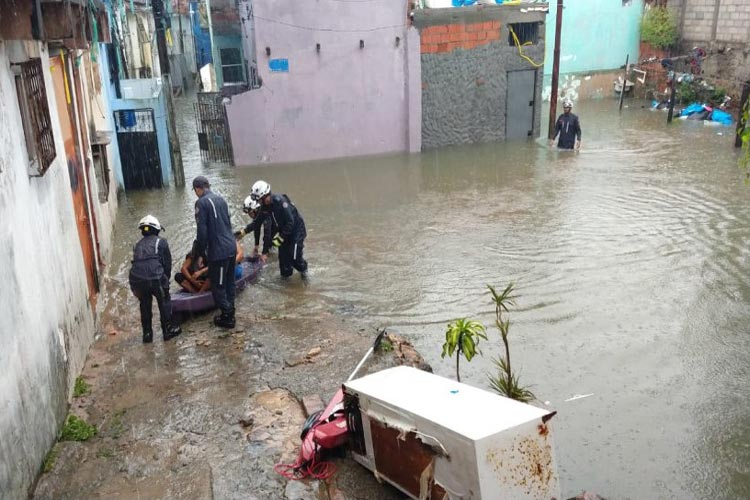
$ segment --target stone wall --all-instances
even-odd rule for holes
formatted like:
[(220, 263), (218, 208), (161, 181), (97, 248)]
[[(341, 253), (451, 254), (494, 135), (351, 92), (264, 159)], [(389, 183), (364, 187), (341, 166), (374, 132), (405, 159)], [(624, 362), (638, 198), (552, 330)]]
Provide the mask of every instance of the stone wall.
[(686, 53), (696, 46), (704, 47), (710, 55), (703, 63), (704, 76), (713, 80), (714, 84), (725, 88), (735, 95), (739, 94), (742, 82), (750, 78), (750, 60), (748, 59), (750, 43), (750, 1), (744, 0), (669, 0), (668, 6), (678, 12), (681, 34), (681, 52)]
[(670, 6), (679, 10), (681, 17), (682, 38), (686, 41), (692, 41), (705, 42), (710, 41), (736, 43), (747, 43), (750, 39), (750, 3), (746, 0), (680, 0), (671, 2)]
[(521, 57), (518, 47), (510, 41), (509, 23), (538, 23), (538, 38), (536, 43), (522, 47), (523, 53), (531, 60), (541, 63), (544, 57), (544, 12), (523, 13), (517, 6), (482, 6), (482, 8), (440, 9), (417, 11), (414, 22), (421, 34), (422, 99), (422, 144), (425, 149), (449, 145), (500, 141), (505, 139), (507, 102), (507, 75), (509, 71), (536, 70), (535, 103), (533, 114), (533, 136), (538, 137), (540, 129), (541, 97), (543, 68)]

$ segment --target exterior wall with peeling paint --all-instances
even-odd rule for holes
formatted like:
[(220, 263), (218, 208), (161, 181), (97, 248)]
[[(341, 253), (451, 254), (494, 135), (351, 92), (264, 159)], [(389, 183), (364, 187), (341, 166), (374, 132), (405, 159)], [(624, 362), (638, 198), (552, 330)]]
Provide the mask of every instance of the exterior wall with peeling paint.
[[(639, 50), (640, 22), (644, 8), (644, 0), (632, 0), (625, 2), (618, 0), (577, 0), (565, 2), (561, 37), (560, 74), (578, 73), (616, 69), (624, 65), (626, 57), (630, 53), (630, 61), (637, 60)], [(556, 18), (556, 2), (551, 1), (546, 23), (546, 37), (548, 41), (545, 53), (546, 61), (544, 71), (546, 76), (552, 73)]]
[[(26, 498), (29, 487), (37, 475), (46, 454), (54, 442), (65, 415), (76, 375), (81, 371), (89, 347), (94, 337), (94, 314), (89, 303), (87, 282), (72, 201), (70, 182), (49, 67), (49, 57), (45, 46), (37, 42), (12, 42), (0, 40), (0, 133), (0, 284), (0, 366), (3, 372), (0, 385), (0, 498)], [(29, 57), (41, 57), (57, 156), (43, 177), (29, 177), (27, 172), (28, 159), (11, 62), (20, 62)]]

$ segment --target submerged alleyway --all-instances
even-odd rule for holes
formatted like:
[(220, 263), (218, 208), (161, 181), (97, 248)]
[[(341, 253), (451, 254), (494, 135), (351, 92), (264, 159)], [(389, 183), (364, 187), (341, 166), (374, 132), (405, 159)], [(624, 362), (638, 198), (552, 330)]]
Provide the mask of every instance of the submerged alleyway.
[[(276, 400), (250, 396), (266, 389), (288, 389), (296, 398), (311, 392), (327, 398), (366, 351), (375, 326), (395, 326), (411, 341), (437, 373), (452, 378), (455, 364), (439, 357), (446, 322), (466, 315), (491, 325), (492, 311), (483, 284), (517, 283), (519, 308), (511, 313), (513, 361), (542, 404), (557, 411), (555, 435), (564, 499), (588, 489), (613, 498), (692, 497), (735, 498), (747, 491), (747, 481), (729, 471), (741, 471), (749, 456), (738, 444), (747, 439), (747, 418), (737, 411), (748, 392), (739, 382), (747, 362), (746, 303), (750, 290), (746, 277), (749, 205), (728, 129), (704, 127), (700, 122), (677, 122), (667, 128), (664, 114), (643, 109), (634, 101), (618, 116), (611, 100), (576, 105), (584, 130), (583, 149), (577, 156), (548, 150), (543, 141), (450, 148), (426, 153), (266, 167), (234, 168), (186, 160), (186, 178), (205, 173), (233, 208), (234, 224), (244, 223), (239, 205), (253, 181), (261, 177), (292, 197), (308, 223), (307, 257), (311, 266), (310, 285), (279, 279), (275, 261), (268, 264), (258, 283), (238, 296), (238, 329), (225, 338), (208, 326), (209, 316), (184, 323), (185, 334), (173, 344), (140, 345), (135, 304), (126, 287), (129, 252), (136, 236), (135, 226), (146, 210), (160, 216), (177, 261), (193, 238), (192, 194), (183, 189), (130, 193), (121, 198), (114, 266), (109, 270), (107, 304), (100, 335), (83, 373), (93, 393), (75, 401), (74, 408), (100, 427), (100, 435), (85, 444), (64, 443), (53, 473), (43, 475), (36, 494), (40, 499), (70, 495), (89, 484), (92, 492), (168, 490), (188, 497), (209, 487), (216, 498), (282, 498), (286, 483), (272, 472), (271, 464), (292, 453), (302, 415), (297, 406), (276, 416)], [(393, 497), (359, 467), (339, 460), (343, 472), (334, 485), (355, 498)], [(501, 342), (492, 329), (481, 356), (462, 366), (462, 380), (483, 388)], [(266, 427), (271, 412), (284, 427), (288, 442)], [(289, 367), (317, 346), (322, 350), (312, 363)], [(181, 113), (180, 132), (191, 131), (192, 114)], [(191, 138), (183, 134), (183, 156), (190, 158)], [(239, 424), (253, 410), (257, 427)]]

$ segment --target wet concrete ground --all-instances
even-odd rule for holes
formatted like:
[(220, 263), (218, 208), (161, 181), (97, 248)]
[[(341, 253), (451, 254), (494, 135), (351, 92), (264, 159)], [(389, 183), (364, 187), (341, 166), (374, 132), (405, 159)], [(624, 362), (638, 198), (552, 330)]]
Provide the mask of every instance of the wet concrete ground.
[[(183, 335), (164, 344), (158, 337), (152, 345), (142, 345), (135, 318), (114, 318), (107, 321), (88, 358), (83, 377), (92, 389), (88, 395), (75, 399), (70, 412), (97, 426), (98, 435), (86, 442), (59, 442), (56, 448), (57, 457), (51, 472), (42, 475), (32, 498), (40, 499), (107, 498), (328, 499), (401, 499), (394, 489), (379, 484), (370, 472), (346, 459), (334, 459), (339, 471), (329, 482), (287, 480), (274, 472), (273, 464), (293, 462), (298, 451), (300, 430), (305, 418), (300, 401), (307, 394), (319, 394), (326, 402), (372, 344), (374, 328), (322, 314), (317, 320), (257, 316), (246, 309), (238, 314), (237, 328), (226, 332), (210, 325), (210, 314), (185, 322)], [(366, 366), (366, 370), (381, 369), (396, 362), (391, 354), (375, 354)], [(308, 353), (318, 346), (321, 353), (308, 357)]]

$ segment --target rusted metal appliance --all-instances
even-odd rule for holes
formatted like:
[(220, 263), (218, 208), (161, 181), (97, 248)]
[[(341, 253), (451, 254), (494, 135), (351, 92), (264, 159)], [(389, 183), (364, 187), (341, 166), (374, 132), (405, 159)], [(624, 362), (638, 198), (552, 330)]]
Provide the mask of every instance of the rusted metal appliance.
[(379, 372), (344, 384), (344, 396), (349, 420), (350, 446), (355, 460), (414, 499), (560, 499), (560, 493), (550, 421), (555, 413), (493, 394), (489, 392), (412, 368), (398, 367)]

